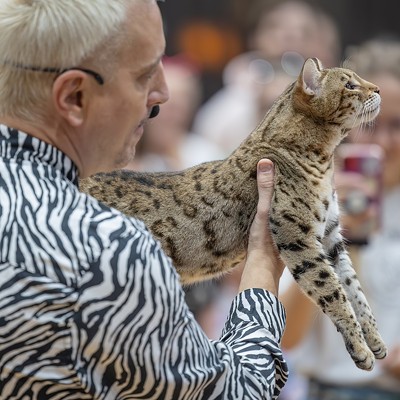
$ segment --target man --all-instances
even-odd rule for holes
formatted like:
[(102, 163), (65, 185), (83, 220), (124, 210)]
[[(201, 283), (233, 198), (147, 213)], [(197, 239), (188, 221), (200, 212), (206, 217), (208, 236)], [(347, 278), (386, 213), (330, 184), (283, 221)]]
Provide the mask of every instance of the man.
[(258, 167), (259, 206), (251, 231), (249, 248), (239, 294), (235, 299), (221, 341), (209, 342), (187, 308), (177, 274), (157, 243), (141, 222), (103, 205), (78, 190), (78, 178), (122, 167), (129, 162), (153, 107), (166, 101), (168, 94), (161, 61), (165, 46), (159, 10), (154, 0), (3, 0), (0, 7), (0, 399), (210, 399), (277, 398), (287, 378), (287, 369), (279, 345), (285, 321), (283, 308), (276, 298), (283, 265), (274, 247), (266, 225), (273, 184), (272, 163), (267, 160), (260, 161)]

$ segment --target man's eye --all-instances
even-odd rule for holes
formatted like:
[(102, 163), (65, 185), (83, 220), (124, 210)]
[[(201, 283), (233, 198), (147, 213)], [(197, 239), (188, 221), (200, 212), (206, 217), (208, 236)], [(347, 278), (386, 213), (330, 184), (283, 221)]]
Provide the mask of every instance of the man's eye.
[(151, 73), (147, 73), (143, 75), (142, 75), (140, 79), (145, 82), (146, 81), (147, 81), (151, 80), (152, 76), (152, 74)]
[(151, 71), (147, 72), (143, 75), (142, 76), (143, 81), (150, 81), (152, 79), (156, 72), (157, 71), (152, 69)]
[(346, 83), (345, 87), (350, 90), (354, 90), (356, 87), (357, 86), (349, 82), (347, 83)]

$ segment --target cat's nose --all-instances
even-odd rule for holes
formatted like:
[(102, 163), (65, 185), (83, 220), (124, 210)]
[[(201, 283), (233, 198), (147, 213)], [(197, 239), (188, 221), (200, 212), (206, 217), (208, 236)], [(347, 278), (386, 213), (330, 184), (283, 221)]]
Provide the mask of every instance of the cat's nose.
[(380, 94), (380, 90), (379, 87), (375, 87), (374, 92), (375, 93)]

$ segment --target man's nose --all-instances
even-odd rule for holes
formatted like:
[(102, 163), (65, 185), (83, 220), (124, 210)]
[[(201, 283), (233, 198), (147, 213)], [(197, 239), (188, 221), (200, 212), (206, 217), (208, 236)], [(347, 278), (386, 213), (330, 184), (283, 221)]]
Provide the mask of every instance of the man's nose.
[(152, 90), (149, 96), (149, 105), (152, 106), (158, 104), (162, 104), (166, 102), (169, 98), (169, 91), (167, 83), (165, 77), (164, 70), (161, 64), (159, 70), (155, 77)]

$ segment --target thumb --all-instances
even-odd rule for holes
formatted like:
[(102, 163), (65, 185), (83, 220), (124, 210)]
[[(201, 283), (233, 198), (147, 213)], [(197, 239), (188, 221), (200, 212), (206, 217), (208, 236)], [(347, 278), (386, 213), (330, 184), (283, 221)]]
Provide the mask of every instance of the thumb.
[(268, 212), (271, 202), (273, 192), (274, 184), (274, 166), (271, 160), (267, 159), (263, 159), (258, 162), (257, 169), (257, 182), (259, 199), (258, 204), (258, 212)]

